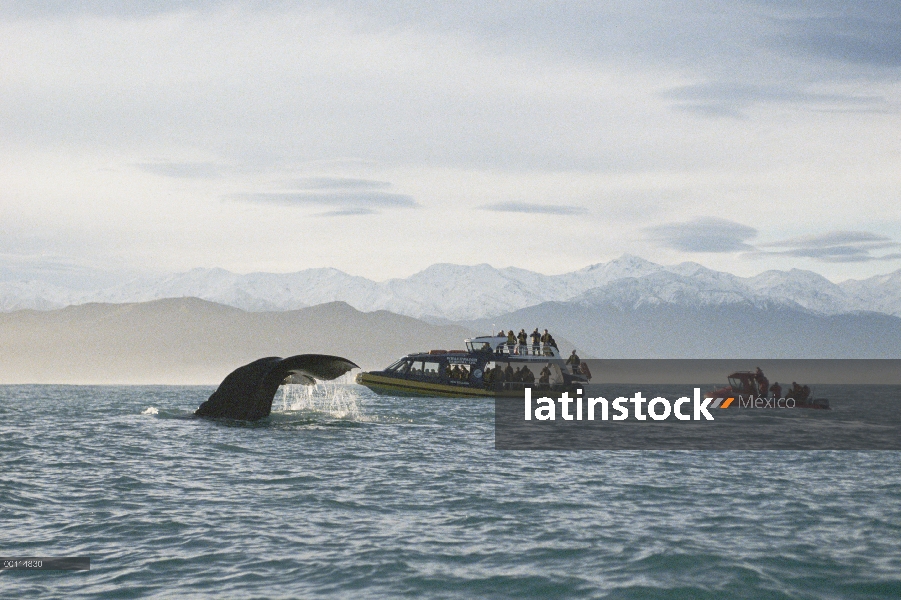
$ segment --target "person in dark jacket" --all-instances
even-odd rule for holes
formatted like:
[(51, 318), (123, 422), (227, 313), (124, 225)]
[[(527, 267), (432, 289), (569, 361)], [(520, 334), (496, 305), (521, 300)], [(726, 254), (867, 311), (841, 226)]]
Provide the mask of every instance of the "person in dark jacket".
[(539, 377), (539, 389), (545, 389), (549, 388), (549, 382), (551, 374), (550, 364), (549, 362), (541, 371)]
[(532, 347), (532, 355), (538, 355), (540, 347), (541, 335), (538, 330), (536, 327), (531, 335)]
[(523, 382), (526, 386), (530, 386), (534, 385), (535, 381), (535, 377), (531, 370), (528, 367), (524, 366), (522, 370), (522, 378)]
[(566, 362), (567, 365), (571, 365), (572, 370), (573, 374), (578, 374), (581, 361), (574, 348), (570, 357), (569, 357)]

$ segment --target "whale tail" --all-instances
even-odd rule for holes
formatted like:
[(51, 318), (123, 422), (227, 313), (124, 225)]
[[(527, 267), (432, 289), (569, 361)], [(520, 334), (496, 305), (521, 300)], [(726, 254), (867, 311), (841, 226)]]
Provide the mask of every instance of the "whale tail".
[(275, 357), (262, 358), (236, 369), (225, 378), (214, 393), (194, 412), (198, 416), (253, 421), (269, 416), (274, 397), (280, 385), (284, 383), (300, 383), (312, 386), (318, 380), (333, 380), (359, 366), (343, 357), (316, 354), (303, 354), (285, 358)]

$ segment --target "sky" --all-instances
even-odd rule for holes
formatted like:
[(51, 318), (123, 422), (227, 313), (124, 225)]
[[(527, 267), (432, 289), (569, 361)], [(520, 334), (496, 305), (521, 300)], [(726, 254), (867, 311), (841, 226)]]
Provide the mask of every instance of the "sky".
[(198, 267), (284, 272), (329, 266), (377, 280), (407, 276), (437, 262), (519, 267), (550, 274), (570, 271), (630, 253), (664, 265), (688, 261), (746, 276), (770, 269), (811, 269), (839, 282), (901, 269), (901, 2), (690, 1), (684, 2), (496, 2), (336, 1), (332, 2), (70, 1), (0, 1), (0, 277), (114, 277), (133, 272), (176, 272)]

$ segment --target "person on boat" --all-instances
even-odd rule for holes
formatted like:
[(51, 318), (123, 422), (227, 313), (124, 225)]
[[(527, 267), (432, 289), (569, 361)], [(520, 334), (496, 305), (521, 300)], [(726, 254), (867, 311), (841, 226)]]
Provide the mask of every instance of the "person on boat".
[(541, 344), (546, 345), (548, 342), (550, 338), (550, 334), (549, 334), (547, 329), (544, 329), (544, 332), (542, 336), (541, 334), (540, 340)]
[(571, 365), (572, 370), (573, 374), (578, 374), (579, 372), (581, 361), (574, 348), (570, 357), (566, 360), (566, 365)]
[(801, 386), (796, 382), (792, 382), (791, 388), (789, 392), (789, 396), (796, 399), (800, 398), (802, 391)]
[(501, 331), (499, 331), (496, 337), (506, 337), (506, 335), (502, 329)]
[(523, 383), (523, 372), (522, 374), (523, 367), (518, 367), (513, 374), (511, 381), (515, 383)]
[(454, 365), (451, 370), (451, 378), (458, 380), (463, 379), (462, 372), (459, 365)]
[(484, 371), (482, 379), (484, 385), (486, 389), (492, 389), (493, 386), (494, 370), (486, 367)]
[(805, 385), (802, 386), (801, 391), (801, 396), (803, 397), (799, 398), (803, 401), (807, 401), (810, 396), (811, 390), (809, 386), (805, 384)]
[(527, 366), (523, 366), (522, 371), (522, 381), (526, 386), (530, 386), (534, 385), (535, 377), (531, 370)]
[(507, 381), (505, 370), (501, 368), (500, 364), (497, 364), (494, 370), (493, 384), (496, 390), (503, 390), (505, 386), (505, 382)]
[(505, 380), (508, 381), (513, 381), (514, 375), (514, 370), (509, 362), (508, 362), (505, 369), (504, 370)]
[(544, 356), (554, 356), (554, 353), (552, 349), (558, 350), (557, 344), (552, 335), (548, 335), (548, 340), (544, 347)]
[(514, 348), (517, 342), (516, 337), (512, 329), (508, 331), (507, 338), (507, 346), (509, 354), (514, 354)]
[(782, 389), (778, 382), (774, 382), (774, 383), (770, 388), (770, 390), (775, 398), (780, 398), (782, 393)]
[(532, 355), (539, 355), (540, 344), (541, 336), (537, 326), (531, 335), (532, 349)]
[(769, 390), (769, 384), (768, 380), (763, 373), (760, 367), (756, 367), (755, 378), (757, 380), (759, 396), (767, 397)]
[(524, 355), (528, 354), (528, 336), (523, 328), (517, 336), (518, 347), (517, 348), (517, 354)]
[(550, 364), (549, 362), (542, 370), (539, 375), (539, 389), (548, 389), (551, 375)]

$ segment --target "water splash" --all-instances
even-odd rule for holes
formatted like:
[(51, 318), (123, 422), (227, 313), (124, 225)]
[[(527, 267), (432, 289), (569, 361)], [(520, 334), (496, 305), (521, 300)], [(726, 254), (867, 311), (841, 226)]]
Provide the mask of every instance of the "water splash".
[(147, 415), (156, 415), (159, 413), (158, 409), (152, 406), (151, 406), (147, 408), (140, 414)]
[(354, 420), (360, 420), (361, 416), (356, 394), (353, 393), (349, 387), (340, 385), (320, 383), (312, 386), (291, 384), (281, 386), (280, 411), (314, 411), (328, 414), (334, 418)]

